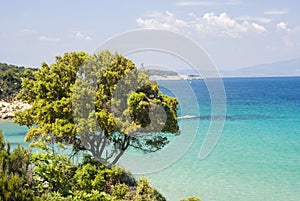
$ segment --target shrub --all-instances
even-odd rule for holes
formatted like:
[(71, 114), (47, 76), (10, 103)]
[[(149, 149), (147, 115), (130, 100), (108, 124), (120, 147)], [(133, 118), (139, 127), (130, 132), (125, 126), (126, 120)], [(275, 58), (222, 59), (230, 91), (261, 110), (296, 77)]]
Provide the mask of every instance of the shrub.
[(32, 200), (34, 197), (34, 192), (31, 188), (30, 168), (29, 165), (30, 151), (23, 148), (19, 146), (12, 152), (10, 152), (10, 145), (8, 142), (4, 143), (4, 136), (0, 129), (0, 200), (17, 201), (28, 200)]
[(116, 184), (113, 188), (113, 195), (116, 196), (117, 199), (124, 199), (126, 194), (129, 192), (129, 189), (127, 185), (123, 184)]
[(149, 185), (149, 183), (148, 179), (144, 178), (140, 178), (142, 179), (139, 179), (138, 184), (136, 191), (136, 196), (134, 200), (137, 201), (166, 201), (166, 199), (154, 188)]
[(179, 201), (199, 201), (201, 200), (193, 196), (191, 197), (186, 198), (188, 199), (182, 199)]

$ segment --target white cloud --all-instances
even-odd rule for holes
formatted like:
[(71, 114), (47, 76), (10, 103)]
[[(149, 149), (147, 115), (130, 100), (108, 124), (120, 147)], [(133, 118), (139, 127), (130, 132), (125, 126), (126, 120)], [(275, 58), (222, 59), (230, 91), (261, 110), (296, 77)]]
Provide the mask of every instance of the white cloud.
[(198, 16), (196, 14), (191, 12), (192, 13), (188, 13), (188, 17), (189, 16), (194, 18)]
[(135, 20), (140, 27), (152, 29), (165, 29), (179, 32), (188, 33), (191, 31), (195, 31), (203, 35), (221, 37), (238, 38), (242, 36), (242, 34), (254, 32), (255, 33), (262, 33), (267, 32), (266, 28), (256, 23), (250, 23), (246, 21), (239, 22), (232, 18), (226, 13), (221, 13), (220, 15), (216, 15), (213, 13), (206, 13), (201, 17), (197, 17), (194, 13), (188, 15), (194, 19), (188, 21), (183, 19), (179, 19), (175, 17), (173, 13), (167, 11), (164, 13), (156, 13), (155, 17), (144, 19), (140, 17)]
[(287, 9), (283, 9), (281, 10), (273, 10), (265, 11), (264, 14), (267, 15), (283, 15), (288, 13), (288, 10)]
[(300, 25), (293, 27), (289, 27), (288, 24), (282, 21), (280, 23), (276, 24), (276, 26), (277, 30), (282, 31), (284, 31), (289, 34), (293, 34), (298, 36), (299, 39), (300, 27)]
[(253, 28), (257, 31), (263, 33), (263, 32), (267, 32), (266, 28), (258, 24), (254, 23), (252, 23)]
[(299, 25), (294, 27), (289, 27), (287, 23), (283, 22), (281, 22), (276, 25), (277, 29), (277, 30), (281, 31), (283, 44), (288, 48), (299, 48), (300, 46), (300, 36), (299, 38), (300, 32), (300, 27)]
[(37, 39), (41, 41), (52, 42), (56, 42), (60, 41), (60, 38), (58, 37), (53, 37), (40, 34), (38, 31), (31, 29), (23, 28), (25, 29), (22, 29), (18, 32), (27, 37), (29, 36), (33, 36), (36, 40)]
[(155, 11), (154, 13), (150, 14), (148, 12), (147, 16), (152, 16), (152, 18), (148, 19), (143, 19), (140, 17), (136, 19), (137, 24), (141, 27), (149, 29), (163, 29), (175, 31), (179, 32), (182, 28), (187, 27), (189, 23), (186, 21), (178, 19), (175, 19), (174, 14), (168, 11), (164, 12), (166, 13), (157, 12)]
[(253, 21), (265, 24), (267, 24), (271, 22), (271, 19), (270, 18), (260, 17), (243, 16), (242, 16), (235, 18), (236, 20), (249, 21)]
[(88, 41), (92, 40), (92, 38), (90, 36), (86, 35), (85, 35), (79, 31), (77, 31), (76, 33), (75, 31), (75, 36), (80, 39)]
[(26, 34), (38, 34), (38, 32), (32, 29), (28, 29), (27, 28), (20, 30), (21, 33)]
[(212, 6), (219, 5), (215, 2), (211, 1), (182, 1), (184, 2), (179, 2), (175, 4), (178, 6)]
[(240, 0), (229, 0), (231, 1), (223, 2), (223, 3), (212, 1), (187, 1), (177, 2), (176, 5), (179, 6), (213, 6), (230, 5), (238, 5), (242, 4)]
[(276, 26), (278, 30), (287, 30), (288, 28), (287, 29), (287, 24), (283, 22), (281, 22), (276, 25)]
[(53, 42), (57, 42), (61, 39), (56, 37), (41, 36), (40, 35), (39, 40), (44, 41)]
[(246, 25), (245, 27), (244, 24), (240, 24), (236, 21), (230, 18), (226, 13), (221, 13), (219, 17), (213, 13), (207, 13), (202, 17), (204, 24), (204, 30), (206, 29), (209, 34), (215, 34), (219, 36), (226, 36), (232, 38), (237, 38), (241, 35), (239, 34), (247, 31)]

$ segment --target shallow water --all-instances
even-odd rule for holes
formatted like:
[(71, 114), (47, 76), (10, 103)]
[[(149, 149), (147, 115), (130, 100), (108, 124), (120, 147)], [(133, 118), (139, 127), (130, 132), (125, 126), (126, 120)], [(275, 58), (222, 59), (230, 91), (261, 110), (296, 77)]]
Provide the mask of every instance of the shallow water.
[[(195, 92), (197, 100), (197, 106), (186, 91), (179, 89), (184, 85), (184, 81), (165, 81), (162, 85), (174, 85), (182, 95), (185, 100), (181, 100), (181, 116), (188, 115), (197, 117), (180, 119), (182, 131), (179, 142), (171, 141), (169, 153), (177, 154), (178, 146), (189, 144), (185, 140), (193, 140), (182, 157), (167, 166), (162, 170), (145, 175), (150, 178), (151, 184), (164, 194), (171, 201), (192, 195), (199, 197), (203, 201), (215, 200), (220, 201), (238, 201), (243, 200), (247, 201), (274, 200), (295, 201), (300, 199), (300, 78), (250, 78), (236, 79), (224, 79), (227, 101), (227, 111), (226, 120), (223, 132), (215, 148), (208, 157), (202, 160), (198, 158), (200, 148), (211, 121), (219, 121), (217, 116), (211, 117), (211, 110), (209, 94), (203, 81), (192, 81), (191, 86)], [(20, 127), (8, 121), (0, 121), (0, 128), (7, 134), (5, 138), (14, 143), (22, 142), (27, 127)], [(162, 157), (156, 160), (155, 165), (163, 164), (167, 159)], [(191, 137), (195, 131), (195, 127), (198, 128), (195, 138)], [(122, 163), (130, 169), (130, 164)], [(141, 169), (149, 167), (145, 167), (141, 166)]]

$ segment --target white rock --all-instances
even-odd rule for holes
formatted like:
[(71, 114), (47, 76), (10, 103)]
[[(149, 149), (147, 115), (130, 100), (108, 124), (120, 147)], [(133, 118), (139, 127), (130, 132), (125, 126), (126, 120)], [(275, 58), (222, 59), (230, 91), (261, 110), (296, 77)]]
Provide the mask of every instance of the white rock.
[(6, 102), (2, 101), (0, 101), (0, 107), (8, 107), (10, 104)]
[(6, 113), (7, 112), (7, 108), (6, 107), (2, 107), (0, 113)]
[(16, 111), (24, 110), (32, 108), (31, 107), (31, 105), (26, 103), (22, 103), (21, 101), (15, 101), (11, 103), (6, 102), (4, 101), (0, 101), (0, 119), (14, 118), (14, 114), (12, 114)]
[(9, 112), (10, 113), (6, 113), (2, 115), (2, 119), (13, 118), (15, 117), (13, 113)]

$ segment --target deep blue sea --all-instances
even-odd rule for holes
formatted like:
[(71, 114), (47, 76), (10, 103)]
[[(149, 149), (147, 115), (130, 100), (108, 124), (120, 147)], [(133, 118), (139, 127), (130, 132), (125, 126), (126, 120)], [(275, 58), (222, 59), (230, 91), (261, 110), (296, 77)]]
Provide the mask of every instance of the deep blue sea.
[[(214, 150), (205, 159), (199, 160), (199, 152), (212, 121), (219, 121), (218, 117), (211, 119), (211, 103), (210, 94), (203, 80), (190, 82), (182, 81), (162, 81), (161, 85), (165, 87), (164, 91), (173, 94), (180, 93), (180, 116), (200, 116), (196, 118), (186, 118), (180, 119), (181, 135), (171, 140), (167, 154), (171, 154), (169, 158), (167, 155), (157, 155), (165, 157), (148, 158), (154, 166), (161, 167), (158, 171), (141, 173), (150, 179), (151, 184), (164, 194), (169, 200), (174, 201), (193, 195), (199, 197), (203, 201), (272, 201), (300, 201), (300, 77), (289, 77), (287, 78), (227, 78), (223, 79), (226, 95), (227, 113), (223, 131)], [(26, 127), (20, 127), (8, 121), (0, 121), (0, 127), (6, 134), (6, 138), (14, 143), (23, 142), (23, 138), (26, 131)], [(128, 168), (132, 167), (124, 159), (121, 164)], [(193, 90), (194, 95), (186, 90), (187, 83)], [(150, 165), (146, 163), (139, 168), (151, 169)], [(176, 91), (168, 89), (168, 85), (175, 87)], [(176, 160), (168, 160), (177, 154)], [(183, 154), (179, 150), (184, 150)], [(132, 166), (136, 164), (130, 162)]]

